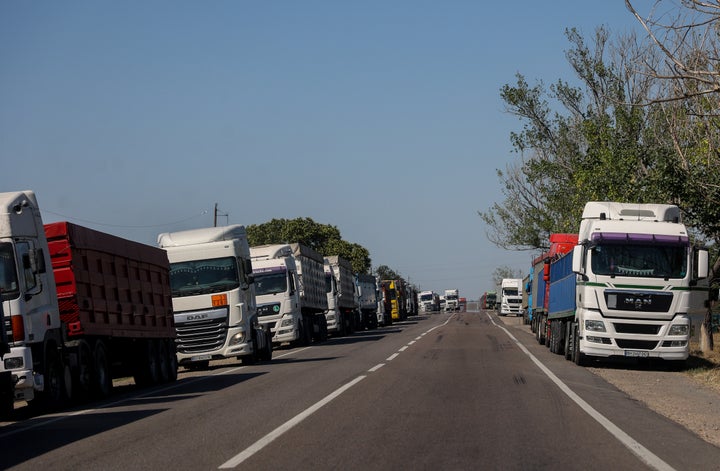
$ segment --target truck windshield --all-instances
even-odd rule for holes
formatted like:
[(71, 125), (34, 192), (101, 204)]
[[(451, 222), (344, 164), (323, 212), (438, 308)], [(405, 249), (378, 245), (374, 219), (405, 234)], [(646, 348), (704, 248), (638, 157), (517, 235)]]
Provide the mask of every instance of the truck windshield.
[(682, 245), (674, 245), (604, 244), (595, 246), (591, 251), (591, 270), (595, 275), (645, 277), (652, 278), (684, 278), (687, 272), (686, 246)]
[(19, 287), (13, 247), (11, 243), (0, 243), (0, 293), (2, 293), (2, 300), (16, 299), (19, 295)]
[(283, 272), (278, 272), (259, 274), (254, 274), (256, 291), (256, 295), (262, 295), (282, 293), (287, 291), (287, 279), (286, 272), (282, 271)]
[(503, 290), (503, 294), (506, 296), (518, 296), (518, 289), (516, 288), (506, 288), (504, 289)]
[(240, 286), (236, 261), (232, 256), (214, 259), (188, 261), (172, 263), (170, 267), (170, 277), (172, 296), (179, 297), (222, 292), (236, 289)]
[(433, 296), (431, 295), (433, 294), (423, 294), (420, 296), (420, 300), (423, 301), (432, 301)]

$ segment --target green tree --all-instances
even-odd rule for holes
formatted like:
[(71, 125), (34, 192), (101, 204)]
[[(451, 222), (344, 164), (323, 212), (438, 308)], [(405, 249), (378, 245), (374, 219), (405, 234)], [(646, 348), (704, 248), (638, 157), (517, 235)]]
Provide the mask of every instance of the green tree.
[(388, 280), (401, 279), (401, 276), (389, 267), (386, 265), (381, 265), (375, 269), (376, 277), (380, 280)]
[(566, 34), (572, 46), (566, 56), (582, 86), (575, 87), (561, 79), (547, 88), (542, 82), (531, 87), (522, 75), (517, 75), (515, 86), (506, 85), (500, 90), (508, 112), (520, 118), (524, 124), (521, 132), (511, 134), (512, 145), (521, 158), (520, 162), (497, 171), (503, 185), (504, 200), (478, 215), (487, 223), (489, 240), (506, 249), (543, 249), (547, 247), (549, 234), (555, 232), (577, 232), (582, 211), (586, 201), (601, 200), (644, 202), (669, 201), (677, 188), (667, 186), (668, 165), (672, 167), (671, 150), (663, 141), (659, 146), (650, 119), (657, 116), (640, 104), (647, 96), (651, 86), (646, 77), (636, 73), (628, 66), (632, 57), (643, 52), (631, 34), (620, 39), (617, 44), (610, 44), (608, 31), (600, 26), (595, 32), (593, 48), (587, 46), (583, 37), (574, 29), (567, 30)]
[(335, 226), (318, 223), (310, 218), (298, 218), (294, 219), (273, 219), (265, 223), (256, 225), (250, 225), (246, 227), (250, 246), (269, 244), (300, 243), (315, 250), (324, 256), (337, 255), (349, 260), (355, 273), (368, 273), (371, 266), (371, 259), (368, 250), (360, 245), (343, 240), (339, 229)]
[(503, 279), (514, 279), (523, 278), (523, 275), (521, 271), (517, 269), (513, 269), (507, 266), (502, 266), (495, 269), (492, 276), (494, 284), (495, 290), (500, 286)]

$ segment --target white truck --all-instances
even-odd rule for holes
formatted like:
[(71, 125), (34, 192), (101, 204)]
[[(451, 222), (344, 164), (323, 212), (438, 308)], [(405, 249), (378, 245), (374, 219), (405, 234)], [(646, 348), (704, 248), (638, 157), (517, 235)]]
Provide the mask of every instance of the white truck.
[(289, 343), (297, 345), (307, 345), (313, 341), (324, 341), (327, 336), (327, 325), (324, 313), (327, 309), (327, 297), (325, 287), (324, 258), (317, 251), (298, 243), (255, 246), (250, 248), (255, 286), (256, 302), (260, 323), (271, 328), (273, 344)]
[(459, 310), (459, 293), (458, 289), (445, 289), (445, 311), (455, 311)]
[(420, 292), (419, 296), (419, 300), (420, 310), (424, 312), (431, 312), (435, 310), (435, 296), (433, 291), (426, 290)]
[(502, 316), (513, 315), (517, 316), (522, 314), (522, 292), (523, 280), (518, 278), (505, 278), (507, 279), (502, 279), (500, 289), (500, 299), (499, 314)]
[(361, 328), (374, 329), (378, 327), (378, 301), (377, 282), (376, 277), (370, 274), (357, 274), (355, 280), (356, 285), (357, 303), (360, 314)]
[[(550, 316), (552, 345), (562, 345), (556, 352), (564, 351), (567, 357), (582, 365), (588, 357), (653, 357), (683, 363), (689, 356), (689, 342), (693, 334), (697, 335), (705, 314), (708, 289), (705, 279), (708, 273), (708, 253), (705, 249), (693, 247), (677, 206), (660, 204), (635, 204), (604, 202), (588, 202), (583, 211), (579, 234), (579, 243), (572, 252), (571, 271), (575, 275), (568, 280), (573, 290), (564, 290), (560, 281), (550, 286)], [(563, 316), (563, 309), (553, 307), (554, 303), (564, 303), (563, 294), (568, 291), (571, 304), (567, 316)]]
[(57, 222), (44, 225), (34, 191), (0, 192), (0, 289), (4, 319), (2, 325), (3, 360), (0, 364), (0, 411), (4, 414), (13, 410), (15, 401), (24, 401), (51, 409), (64, 405), (69, 400), (110, 395), (114, 376), (134, 376), (137, 385), (150, 385), (177, 379), (172, 304), (170, 294), (169, 265), (166, 253), (158, 248), (66, 222)]
[(207, 368), (209, 361), (236, 357), (246, 364), (272, 360), (272, 337), (260, 325), (256, 308), (255, 291), (250, 254), (245, 228), (241, 224), (222, 227), (213, 227), (159, 234), (158, 245), (166, 250), (170, 263), (170, 276), (175, 326), (177, 333), (177, 356), (179, 364), (191, 368)]
[(328, 308), (326, 315), (328, 332), (340, 335), (345, 335), (353, 332), (357, 323), (357, 306), (355, 294), (354, 277), (351, 265), (349, 261), (339, 256), (329, 256), (324, 259)]

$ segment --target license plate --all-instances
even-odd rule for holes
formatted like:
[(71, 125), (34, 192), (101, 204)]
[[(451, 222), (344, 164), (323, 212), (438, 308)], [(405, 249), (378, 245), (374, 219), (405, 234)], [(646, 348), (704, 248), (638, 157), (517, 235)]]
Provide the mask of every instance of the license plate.
[(626, 350), (624, 353), (626, 357), (632, 357), (645, 358), (649, 357), (649, 352), (645, 351)]
[(194, 361), (200, 361), (211, 360), (213, 356), (209, 355), (197, 355), (199, 356), (194, 356), (189, 360)]

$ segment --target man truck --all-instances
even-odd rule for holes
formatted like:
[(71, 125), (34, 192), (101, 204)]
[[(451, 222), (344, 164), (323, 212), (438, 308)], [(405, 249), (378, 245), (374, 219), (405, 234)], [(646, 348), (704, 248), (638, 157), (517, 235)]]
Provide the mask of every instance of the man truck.
[(548, 275), (549, 290), (548, 315), (549, 324), (547, 344), (554, 353), (559, 353), (581, 365), (591, 358), (611, 357), (638, 358), (657, 358), (682, 364), (688, 359), (690, 340), (704, 319), (708, 290), (706, 279), (708, 272), (708, 251), (691, 245), (688, 232), (681, 220), (679, 208), (675, 205), (602, 202), (588, 202), (583, 211), (578, 238), (579, 242), (570, 253), (551, 262)]
[(270, 328), (273, 344), (289, 343), (299, 345), (307, 345), (314, 341), (324, 341), (327, 335), (327, 325), (324, 313), (327, 309), (327, 297), (325, 289), (324, 258), (317, 252), (301, 243), (254, 246), (250, 248), (255, 288), (257, 309), (260, 323)]
[(210, 361), (236, 357), (246, 364), (252, 364), (259, 360), (270, 361), (272, 356), (272, 346), (271, 335), (264, 330), (259, 321), (256, 308), (255, 290), (250, 253), (244, 225), (221, 226), (158, 234), (158, 245), (166, 250), (170, 263), (170, 277), (175, 326), (177, 333), (177, 354), (179, 364), (192, 368), (207, 368)]
[[(177, 379), (177, 366), (174, 343), (175, 334), (170, 290), (168, 257), (165, 252), (157, 248), (66, 222), (43, 224), (36, 196), (32, 191), (0, 192), (0, 286), (6, 343), (9, 347), (0, 366), (0, 377), (5, 378), (10, 372), (13, 399), (54, 409), (69, 400), (108, 396), (111, 391), (113, 377), (132, 375), (140, 386)], [(4, 412), (8, 411), (8, 391), (2, 391)]]
[(506, 279), (502, 279), (500, 289), (500, 306), (499, 313), (501, 316), (514, 315), (516, 316), (521, 314), (522, 298), (522, 289), (523, 279), (507, 278)]
[(458, 289), (445, 289), (445, 311), (455, 311), (459, 310), (459, 293)]

